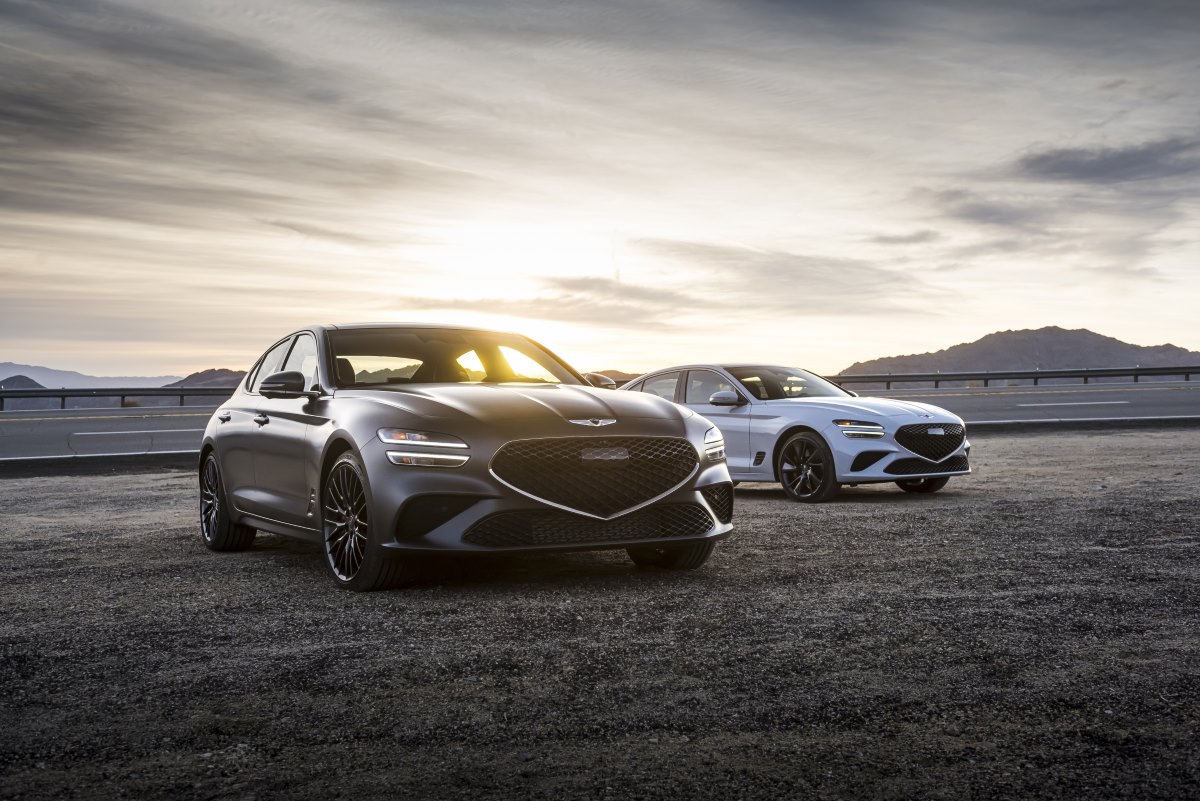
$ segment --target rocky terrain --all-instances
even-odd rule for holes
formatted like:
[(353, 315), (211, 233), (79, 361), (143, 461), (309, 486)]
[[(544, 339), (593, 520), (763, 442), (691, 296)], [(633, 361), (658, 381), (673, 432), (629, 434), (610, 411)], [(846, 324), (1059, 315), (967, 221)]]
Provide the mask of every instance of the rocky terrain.
[(1200, 605), (1198, 597), (1200, 429), (973, 437), (975, 474), (932, 496), (905, 495), (892, 486), (848, 488), (833, 504), (793, 505), (771, 484), (738, 487), (736, 532), (698, 572), (638, 571), (620, 551), (429, 564), (427, 583), (371, 596), (339, 592), (325, 575), (318, 548), (265, 535), (245, 554), (213, 554), (200, 545), (194, 476), (184, 471), (54, 475), (49, 471), (0, 480), (0, 539), (5, 555), (0, 603), (0, 798), (303, 799), (783, 799), (1179, 799), (1200, 797)]

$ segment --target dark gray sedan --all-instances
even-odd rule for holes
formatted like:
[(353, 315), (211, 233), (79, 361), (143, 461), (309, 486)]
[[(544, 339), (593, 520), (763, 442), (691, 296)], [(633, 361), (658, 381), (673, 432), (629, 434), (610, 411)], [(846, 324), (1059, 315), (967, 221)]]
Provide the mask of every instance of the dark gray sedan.
[(420, 554), (452, 552), (481, 553), (624, 548), (637, 565), (674, 569), (698, 568), (731, 530), (733, 494), (720, 432), (704, 418), (657, 396), (600, 390), (550, 352), (524, 336), (480, 330), (422, 325), (314, 326), (288, 335), (266, 351), (228, 401), (216, 410), (205, 431), (199, 466), (201, 528), (206, 545), (213, 550), (247, 549), (259, 530), (321, 542), (330, 572), (339, 586), (361, 591), (392, 586), (420, 577)]

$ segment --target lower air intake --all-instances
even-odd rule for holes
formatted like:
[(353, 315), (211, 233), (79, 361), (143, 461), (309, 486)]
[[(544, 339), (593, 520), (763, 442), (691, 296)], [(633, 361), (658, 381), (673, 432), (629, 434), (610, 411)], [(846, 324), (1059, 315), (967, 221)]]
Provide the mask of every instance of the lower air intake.
[(701, 506), (684, 504), (665, 504), (642, 509), (608, 522), (559, 511), (541, 510), (497, 513), (476, 523), (463, 537), (464, 543), (495, 548), (583, 545), (701, 537), (713, 529), (715, 523)]
[(969, 470), (968, 458), (964, 456), (958, 456), (939, 463), (934, 463), (923, 459), (909, 458), (895, 460), (885, 468), (884, 472), (894, 475), (917, 475), (965, 472)]

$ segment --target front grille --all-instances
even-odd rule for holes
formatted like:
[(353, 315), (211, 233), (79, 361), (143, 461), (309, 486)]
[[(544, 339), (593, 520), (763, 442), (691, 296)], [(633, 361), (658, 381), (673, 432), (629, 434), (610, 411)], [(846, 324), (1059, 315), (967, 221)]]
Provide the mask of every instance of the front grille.
[[(902, 426), (895, 435), (895, 440), (905, 448), (927, 459), (937, 461), (949, 456), (963, 444), (966, 430), (962, 424), (929, 423)], [(942, 430), (943, 434), (930, 434), (929, 430)]]
[(722, 483), (701, 488), (701, 493), (721, 523), (731, 523), (733, 512), (734, 496), (732, 483)]
[(518, 490), (540, 500), (601, 517), (609, 517), (663, 495), (686, 481), (698, 467), (697, 452), (687, 440), (679, 438), (618, 437), (565, 437), (514, 441), (503, 446), (493, 458), (491, 469), (497, 477)]
[(967, 471), (970, 467), (966, 456), (956, 456), (940, 463), (934, 463), (923, 459), (911, 458), (898, 459), (890, 463), (883, 471), (889, 474), (898, 475), (934, 474)]
[(486, 518), (473, 525), (463, 537), (464, 542), (485, 547), (555, 546), (595, 544), (697, 537), (707, 534), (714, 526), (713, 520), (703, 508), (697, 505), (663, 504), (639, 510), (611, 521), (604, 521), (560, 511), (544, 510), (502, 512)]

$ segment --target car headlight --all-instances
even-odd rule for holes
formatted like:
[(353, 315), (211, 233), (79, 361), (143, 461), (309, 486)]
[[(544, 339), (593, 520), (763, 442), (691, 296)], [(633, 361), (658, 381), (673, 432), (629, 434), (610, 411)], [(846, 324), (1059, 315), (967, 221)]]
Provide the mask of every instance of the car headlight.
[(378, 435), (381, 441), (387, 444), (421, 448), (421, 450), (388, 450), (386, 456), (393, 464), (408, 466), (437, 467), (457, 468), (465, 464), (470, 460), (469, 454), (453, 452), (470, 447), (462, 439), (446, 434), (400, 429), (387, 428), (378, 430)]
[(834, 425), (838, 426), (845, 437), (856, 439), (881, 439), (884, 435), (884, 427), (879, 423), (849, 420), (834, 420)]
[(717, 426), (707, 429), (704, 436), (705, 452), (705, 456), (708, 461), (715, 462), (721, 461), (725, 459), (725, 449), (723, 437)]

